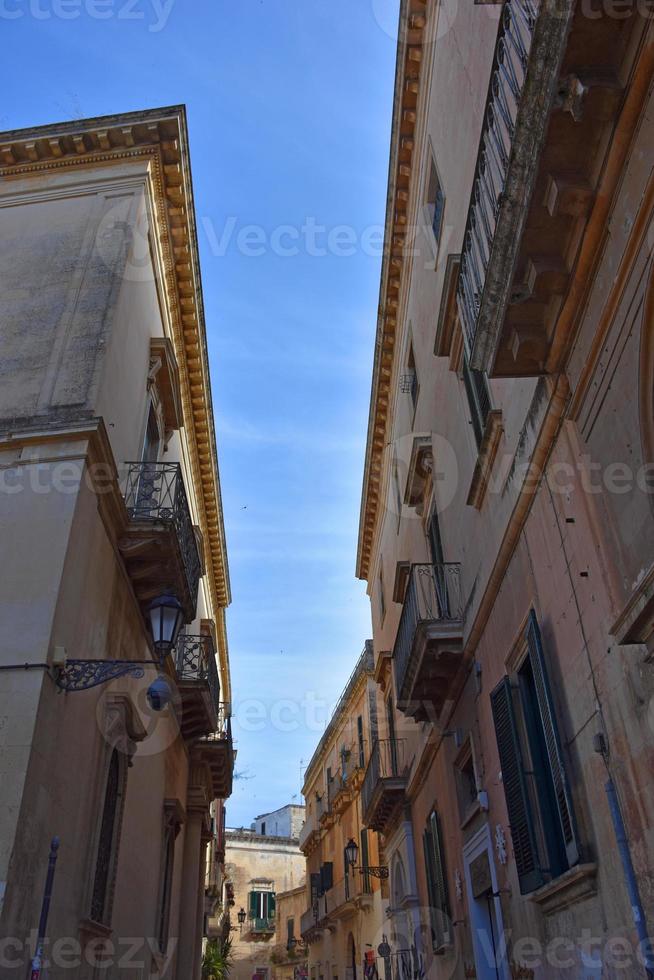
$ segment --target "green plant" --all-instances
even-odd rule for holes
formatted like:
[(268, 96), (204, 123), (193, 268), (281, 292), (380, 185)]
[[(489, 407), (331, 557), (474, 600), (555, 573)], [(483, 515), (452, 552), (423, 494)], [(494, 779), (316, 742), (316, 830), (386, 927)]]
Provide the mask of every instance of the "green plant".
[(208, 941), (202, 965), (202, 976), (203, 980), (226, 980), (229, 976), (233, 960), (232, 951), (232, 942), (231, 938), (210, 940)]

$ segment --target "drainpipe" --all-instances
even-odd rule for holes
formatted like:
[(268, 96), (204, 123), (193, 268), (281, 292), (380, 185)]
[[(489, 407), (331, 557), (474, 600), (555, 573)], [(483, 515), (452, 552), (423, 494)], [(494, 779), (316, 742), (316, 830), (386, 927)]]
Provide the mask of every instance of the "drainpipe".
[(613, 780), (610, 776), (605, 785), (608, 802), (622, 864), (625, 881), (633, 918), (645, 967), (646, 975), (650, 980), (654, 980), (654, 955), (648, 932), (646, 921), (630, 851), (623, 818)]

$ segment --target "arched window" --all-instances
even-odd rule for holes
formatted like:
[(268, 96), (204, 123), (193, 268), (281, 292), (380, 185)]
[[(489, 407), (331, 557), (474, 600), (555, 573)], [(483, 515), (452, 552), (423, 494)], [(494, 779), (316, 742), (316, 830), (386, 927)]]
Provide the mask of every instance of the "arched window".
[(97, 851), (91, 907), (91, 919), (99, 923), (108, 924), (111, 912), (111, 896), (117, 856), (117, 847), (124, 792), (124, 771), (123, 761), (118, 751), (114, 748), (109, 763)]

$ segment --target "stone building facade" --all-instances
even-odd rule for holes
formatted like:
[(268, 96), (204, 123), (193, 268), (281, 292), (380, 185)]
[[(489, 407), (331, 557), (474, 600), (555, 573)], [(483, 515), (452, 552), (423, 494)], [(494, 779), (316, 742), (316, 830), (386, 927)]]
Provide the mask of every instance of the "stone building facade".
[(296, 804), (289, 804), (277, 810), (266, 814), (260, 815), (254, 819), (251, 829), (257, 834), (267, 836), (298, 838), (305, 819), (305, 806)]
[(272, 971), (272, 980), (308, 980), (308, 949), (300, 934), (301, 918), (306, 906), (306, 892), (305, 881), (296, 887), (284, 892), (276, 893), (276, 912), (277, 916), (274, 948), (271, 955)]
[(610, 5), (509, 0), (502, 5), (402, 1), (385, 242), (357, 565), (371, 598), (380, 731), (363, 783), (363, 822), (381, 833), (390, 875), (389, 946), (409, 952), (433, 978), (654, 976), (648, 933), (654, 926), (654, 819), (653, 512), (654, 418), (653, 129), (654, 25), (644, 9), (627, 3), (618, 17)]
[[(205, 921), (206, 852), (231, 790), (234, 756), (230, 723), (230, 680), (225, 618), (230, 592), (213, 420), (185, 112), (181, 107), (73, 122), (0, 135), (0, 239), (0, 531), (3, 572), (0, 576), (0, 928), (3, 977), (26, 976), (38, 927), (51, 839), (60, 839), (42, 967), (49, 979), (128, 976), (142, 975), (198, 980)], [(149, 624), (151, 601), (172, 596), (177, 600), (183, 629), (159, 668)], [(148, 691), (156, 679), (155, 689), (172, 699), (165, 707)]]
[[(366, 964), (384, 937), (384, 911), (388, 896), (387, 882), (366, 869), (386, 869), (377, 833), (367, 827), (363, 817), (361, 792), (364, 773), (369, 765), (378, 727), (373, 647), (368, 640), (307, 768), (303, 788), (307, 811), (299, 843), (306, 857), (306, 893), (301, 925), (302, 938), (308, 946), (308, 967), (311, 980), (350, 980), (366, 971)], [(353, 841), (356, 846), (355, 864), (350, 862), (345, 848)]]
[[(231, 980), (251, 980), (255, 977), (265, 980), (271, 980), (274, 967), (278, 916), (277, 896), (295, 889), (304, 884), (305, 862), (296, 837), (263, 835), (252, 830), (227, 828), (226, 836), (225, 874), (232, 901), (230, 914), (233, 962), (230, 972)], [(281, 811), (275, 811), (257, 818), (267, 822)], [(286, 814), (287, 823), (291, 815)], [(282, 811), (292, 809), (286, 806)]]

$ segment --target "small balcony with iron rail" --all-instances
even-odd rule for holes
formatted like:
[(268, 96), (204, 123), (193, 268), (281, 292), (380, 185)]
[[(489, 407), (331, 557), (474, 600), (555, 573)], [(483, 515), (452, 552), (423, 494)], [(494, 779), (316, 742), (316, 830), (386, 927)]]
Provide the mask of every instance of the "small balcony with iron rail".
[(217, 720), (215, 730), (199, 738), (193, 744), (193, 753), (194, 757), (207, 764), (211, 773), (213, 799), (226, 800), (232, 793), (235, 754), (233, 742), (231, 722), (231, 706), (226, 703), (218, 703), (217, 708)]
[(330, 891), (326, 893), (326, 908), (327, 914), (331, 920), (345, 920), (351, 918), (360, 911), (368, 911), (372, 906), (373, 898), (371, 878), (362, 874), (352, 873), (335, 883)]
[(220, 686), (213, 638), (207, 634), (198, 635), (180, 634), (177, 641), (175, 651), (175, 664), (179, 691), (181, 699), (181, 730), (186, 741), (215, 732), (220, 706)]
[(318, 821), (317, 813), (307, 811), (304, 822), (300, 831), (298, 845), (301, 850), (307, 857), (314, 851), (321, 838), (321, 833)]
[(374, 741), (361, 789), (362, 818), (365, 825), (372, 830), (383, 833), (387, 831), (400, 807), (404, 804), (408, 777), (408, 770), (404, 740), (393, 738)]
[(182, 604), (186, 623), (195, 619), (202, 565), (196, 533), (192, 520), (180, 465), (176, 463), (161, 463), (139, 462), (129, 463), (124, 497), (127, 514), (127, 523), (119, 540), (119, 547), (137, 598), (141, 605), (145, 606), (156, 597), (167, 593), (175, 595)]
[(441, 563), (437, 564), (413, 564), (410, 570), (392, 656), (398, 710), (417, 721), (437, 721), (447, 700), (451, 697), (462, 663), (463, 639), (463, 608), (460, 577), (460, 563)]
[(563, 345), (556, 342), (557, 324), (597, 193), (607, 146), (624, 100), (624, 83), (634, 58), (633, 31), (645, 30), (635, 4), (625, 18), (616, 19), (600, 6), (590, 14), (581, 3), (569, 0), (553, 5), (541, 0), (505, 0), (501, 11), (460, 262), (457, 292), (458, 306), (471, 367), (497, 377), (527, 377), (557, 371), (556, 356)]

